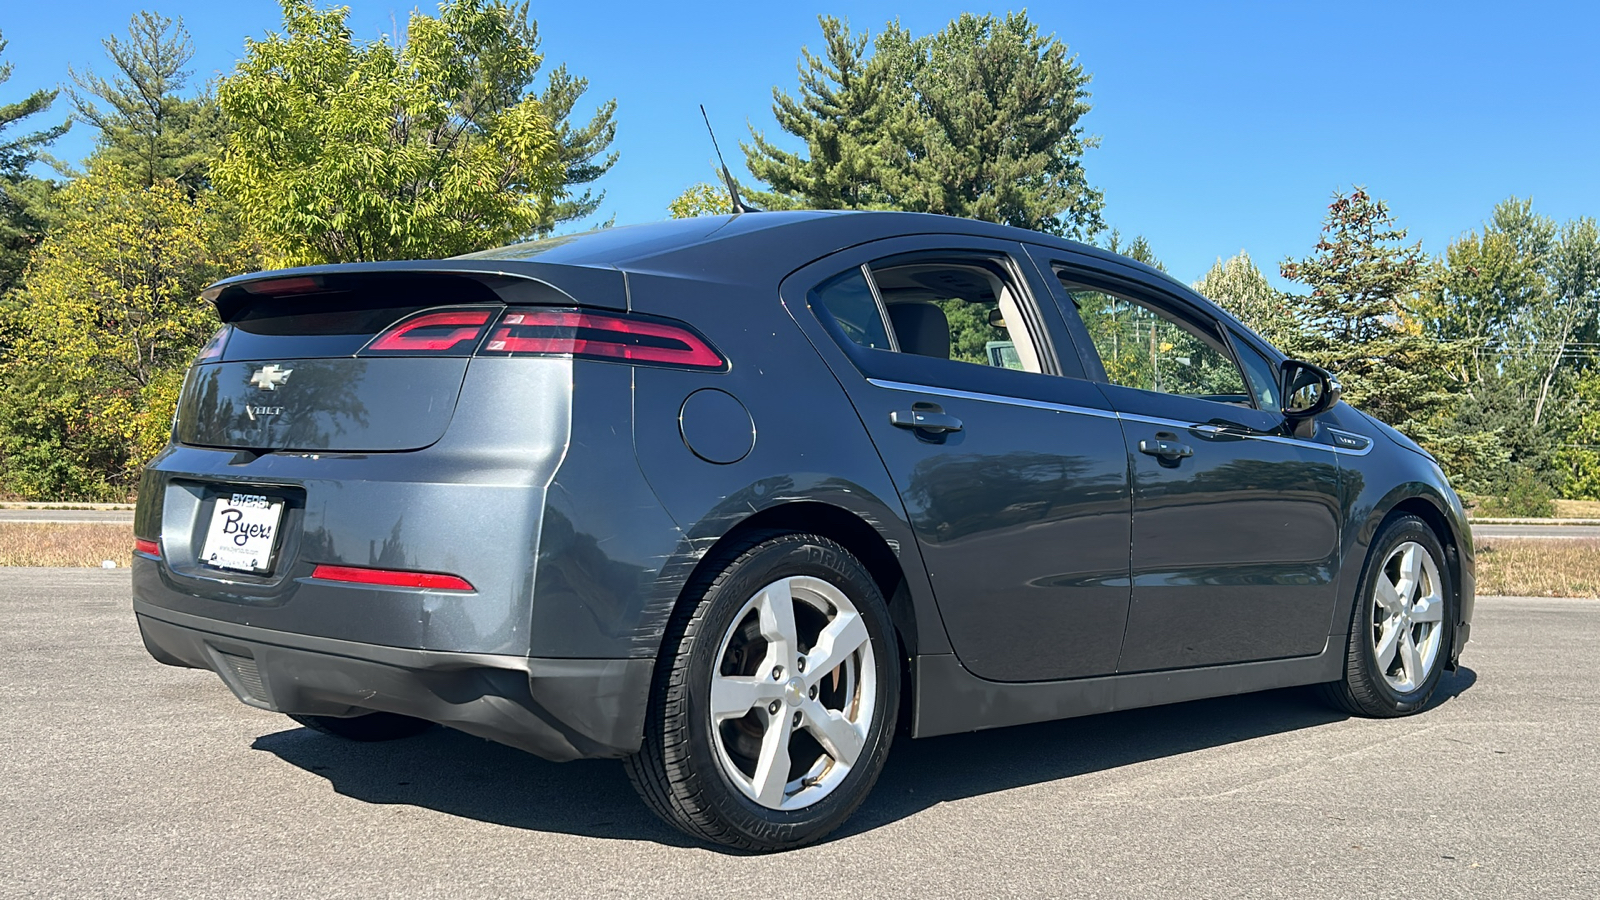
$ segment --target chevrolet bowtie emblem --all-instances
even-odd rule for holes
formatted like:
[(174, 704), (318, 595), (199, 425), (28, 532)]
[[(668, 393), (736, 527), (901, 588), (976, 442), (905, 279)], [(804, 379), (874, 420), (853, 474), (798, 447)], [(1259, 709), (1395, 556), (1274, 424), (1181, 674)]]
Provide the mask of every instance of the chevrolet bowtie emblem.
[(250, 379), (250, 382), (262, 390), (273, 391), (286, 382), (293, 369), (281, 369), (275, 364), (263, 367), (255, 372)]

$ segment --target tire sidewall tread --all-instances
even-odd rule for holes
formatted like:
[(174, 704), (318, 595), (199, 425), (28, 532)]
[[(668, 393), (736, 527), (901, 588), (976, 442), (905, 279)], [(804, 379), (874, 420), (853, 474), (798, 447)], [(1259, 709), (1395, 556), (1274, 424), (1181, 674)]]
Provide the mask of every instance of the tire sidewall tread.
[[(626, 760), (627, 773), (645, 802), (666, 820), (695, 837), (740, 850), (760, 852), (794, 848), (818, 841), (842, 824), (866, 798), (881, 771), (895, 731), (900, 689), (899, 649), (885, 600), (866, 568), (840, 544), (817, 535), (765, 531), (748, 537), (701, 568), (711, 574), (691, 583), (664, 639), (640, 751)], [(709, 680), (723, 637), (748, 599), (769, 583), (795, 574), (823, 578), (848, 595), (867, 627), (877, 667), (876, 715), (863, 754), (842, 783), (823, 799), (799, 811), (772, 810), (757, 805), (734, 786), (721, 768), (705, 707), (709, 699)]]

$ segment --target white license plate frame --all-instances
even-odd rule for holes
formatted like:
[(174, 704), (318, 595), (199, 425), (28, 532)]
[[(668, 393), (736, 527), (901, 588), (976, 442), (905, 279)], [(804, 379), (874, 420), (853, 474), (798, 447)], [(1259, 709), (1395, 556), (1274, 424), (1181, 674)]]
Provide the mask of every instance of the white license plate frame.
[(227, 571), (256, 575), (268, 575), (273, 571), (279, 542), (278, 538), (285, 505), (283, 498), (262, 494), (229, 491), (217, 493), (198, 561), (202, 565)]

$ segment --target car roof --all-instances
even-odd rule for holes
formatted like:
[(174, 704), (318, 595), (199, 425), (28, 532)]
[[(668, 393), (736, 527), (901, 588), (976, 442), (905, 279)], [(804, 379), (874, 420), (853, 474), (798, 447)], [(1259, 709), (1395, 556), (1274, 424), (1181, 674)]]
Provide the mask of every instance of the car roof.
[(719, 278), (734, 280), (777, 278), (834, 252), (874, 240), (917, 234), (952, 234), (1024, 242), (1082, 254), (1140, 270), (1144, 274), (1187, 288), (1165, 273), (1109, 251), (1053, 235), (960, 217), (893, 211), (797, 210), (697, 217), (607, 228), (513, 244), (447, 259), (323, 265), (241, 275), (219, 281), (204, 294), (213, 299), (224, 288), (264, 279), (307, 275), (389, 271), (488, 272), (535, 277), (552, 265), (668, 274), (692, 277), (717, 272)]

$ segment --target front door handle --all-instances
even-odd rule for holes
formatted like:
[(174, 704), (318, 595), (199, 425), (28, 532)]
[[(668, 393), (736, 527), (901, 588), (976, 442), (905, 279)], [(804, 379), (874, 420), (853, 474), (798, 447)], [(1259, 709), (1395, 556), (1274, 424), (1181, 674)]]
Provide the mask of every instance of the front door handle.
[(920, 431), (932, 434), (941, 434), (960, 431), (964, 428), (961, 420), (935, 407), (930, 409), (918, 408), (907, 410), (895, 410), (890, 412), (890, 421), (893, 426)]
[(1189, 445), (1174, 441), (1157, 439), (1144, 439), (1139, 442), (1138, 448), (1141, 453), (1154, 456), (1166, 461), (1174, 462), (1180, 459), (1193, 456), (1193, 449)]

